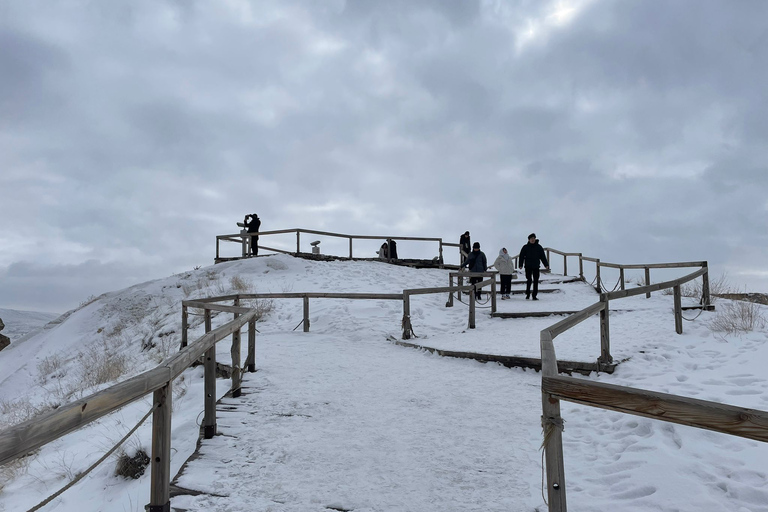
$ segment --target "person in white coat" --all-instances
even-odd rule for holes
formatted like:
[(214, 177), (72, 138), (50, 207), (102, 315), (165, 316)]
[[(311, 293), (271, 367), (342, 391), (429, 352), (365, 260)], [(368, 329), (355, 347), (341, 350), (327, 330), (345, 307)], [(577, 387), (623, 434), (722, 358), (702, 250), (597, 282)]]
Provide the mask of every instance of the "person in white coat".
[(501, 291), (502, 299), (510, 299), (512, 277), (514, 273), (515, 266), (512, 258), (508, 253), (507, 248), (502, 248), (499, 252), (498, 256), (491, 267), (495, 268), (499, 271), (501, 283)]

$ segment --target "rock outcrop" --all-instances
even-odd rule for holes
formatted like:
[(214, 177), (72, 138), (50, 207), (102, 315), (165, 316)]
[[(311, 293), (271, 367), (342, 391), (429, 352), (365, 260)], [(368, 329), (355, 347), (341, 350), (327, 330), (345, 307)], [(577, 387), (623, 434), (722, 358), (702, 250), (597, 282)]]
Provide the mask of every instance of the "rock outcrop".
[[(1, 334), (0, 335), (0, 350), (2, 350), (7, 347), (10, 343), (10, 338)], [(1, 318), (0, 320), (0, 331), (2, 331), (3, 330), (5, 326)]]

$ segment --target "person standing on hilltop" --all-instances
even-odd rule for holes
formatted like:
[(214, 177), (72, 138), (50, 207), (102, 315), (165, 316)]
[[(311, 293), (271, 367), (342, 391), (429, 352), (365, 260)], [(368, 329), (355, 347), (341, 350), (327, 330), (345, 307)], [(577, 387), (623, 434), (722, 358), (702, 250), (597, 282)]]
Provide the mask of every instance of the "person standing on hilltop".
[(502, 299), (510, 299), (512, 276), (514, 273), (515, 266), (513, 261), (506, 248), (502, 248), (499, 252), (500, 253), (491, 267), (495, 267), (499, 271), (501, 284), (501, 291)]
[[(260, 228), (261, 222), (257, 214), (251, 214), (245, 216), (243, 224), (246, 229), (248, 233), (258, 233)], [(258, 256), (258, 243), (259, 235), (250, 235), (250, 256)]]
[[(525, 268), (526, 282), (526, 299), (538, 300), (537, 296), (540, 274), (540, 262), (544, 264), (545, 268), (549, 271), (549, 265), (543, 248), (538, 242), (535, 233), (531, 233), (528, 238), (528, 242), (521, 249), (518, 259), (518, 268)], [(532, 297), (531, 294), (531, 285), (533, 281)]]
[(462, 265), (464, 264), (471, 251), (471, 247), (470, 232), (466, 231), (465, 233), (461, 235), (459, 242), (460, 248), (460, 261)]
[[(468, 267), (469, 272), (486, 272), (487, 268), (488, 268), (486, 255), (480, 250), (480, 244), (476, 241), (473, 245), (473, 249), (466, 261), (461, 265)], [(470, 277), (470, 284), (474, 284), (482, 281), (483, 277)], [(476, 298), (481, 299), (481, 290), (476, 290)]]

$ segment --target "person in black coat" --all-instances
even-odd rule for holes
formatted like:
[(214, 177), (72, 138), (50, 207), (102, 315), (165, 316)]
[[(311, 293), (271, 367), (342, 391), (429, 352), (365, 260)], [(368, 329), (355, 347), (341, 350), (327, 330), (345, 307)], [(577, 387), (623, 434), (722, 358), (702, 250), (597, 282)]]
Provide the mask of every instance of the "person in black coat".
[(471, 251), (471, 247), (470, 232), (466, 231), (460, 238), (459, 242), (460, 248), (460, 260), (462, 265), (465, 263), (467, 258)]
[[(526, 282), (526, 299), (530, 299), (537, 300), (538, 288), (540, 273), (540, 263), (543, 263), (546, 269), (549, 270), (549, 266), (544, 249), (538, 242), (535, 233), (531, 233), (528, 238), (528, 242), (521, 249), (518, 259), (518, 268), (525, 268)], [(533, 282), (533, 290), (531, 296), (531, 285)]]
[[(261, 222), (257, 214), (251, 214), (245, 216), (243, 225), (247, 230), (248, 233), (258, 233), (260, 228)], [(258, 256), (258, 243), (259, 235), (250, 235), (250, 255), (254, 256)]]
[[(473, 245), (473, 249), (470, 253), (466, 261), (462, 265), (462, 267), (468, 267), (469, 272), (486, 272), (488, 267), (486, 255), (480, 250), (480, 244), (476, 241)], [(482, 281), (483, 277), (470, 277), (470, 284), (474, 284)], [(476, 298), (481, 298), (481, 293), (478, 289), (476, 293)]]

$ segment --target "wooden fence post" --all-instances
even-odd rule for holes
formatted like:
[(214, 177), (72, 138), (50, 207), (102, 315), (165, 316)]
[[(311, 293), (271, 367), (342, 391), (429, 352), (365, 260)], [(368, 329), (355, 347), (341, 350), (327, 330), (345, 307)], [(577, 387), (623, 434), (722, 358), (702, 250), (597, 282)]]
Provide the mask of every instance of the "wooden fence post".
[[(650, 269), (649, 267), (645, 267), (645, 285), (647, 286), (651, 284), (650, 281)], [(647, 292), (649, 293), (646, 293), (646, 298), (650, 298), (651, 296), (651, 292)]]
[[(206, 351), (204, 358), (204, 408), (203, 427), (204, 439), (212, 439), (216, 432), (216, 349), (215, 345)], [(211, 332), (211, 310), (205, 309), (205, 333)]]
[(409, 294), (404, 292), (403, 295), (403, 317), (401, 325), (403, 330), (402, 339), (410, 339), (412, 331), (410, 320), (410, 298)]
[(439, 241), (439, 258), (438, 262), (439, 264), (439, 268), (444, 268), (443, 249), (443, 242), (441, 238)]
[(153, 399), (154, 407), (152, 425), (152, 443), (150, 503), (145, 507), (148, 512), (170, 512), (170, 479), (171, 435), (172, 384), (170, 380), (166, 385), (153, 393)]
[(496, 292), (497, 288), (496, 283), (496, 277), (494, 274), (493, 279), (493, 280), (491, 284), (491, 312), (494, 313), (497, 311), (497, 305)]
[(218, 236), (216, 238), (216, 254), (215, 258), (217, 261), (220, 257), (220, 252), (219, 248), (220, 244), (220, 240)]
[(682, 316), (681, 295), (681, 289), (680, 285), (678, 285), (673, 287), (674, 297), (674, 309), (675, 329), (677, 334), (683, 334)]
[(188, 310), (187, 306), (182, 306), (182, 322), (181, 331), (182, 329), (181, 336), (181, 349), (185, 348), (188, 344)]
[(598, 293), (602, 293), (603, 292), (601, 279), (600, 264), (600, 259), (596, 259), (596, 289)]
[(579, 276), (582, 280), (584, 279), (583, 266), (583, 254), (581, 253), (579, 253)]
[(387, 240), (387, 261), (390, 262), (392, 261), (391, 249), (392, 245), (391, 243), (392, 241), (389, 237)]
[[(447, 304), (446, 302), (446, 307), (453, 307), (454, 305), (454, 294), (452, 289), (450, 292), (449, 290), (449, 296)], [(449, 287), (453, 289), (453, 276), (449, 274)]]
[(297, 229), (296, 234), (297, 242), (296, 240), (297, 245), (297, 248), (296, 253), (299, 254), (300, 252), (300, 230), (298, 230)]
[(625, 290), (625, 279), (624, 268), (622, 267), (620, 267), (620, 288), (621, 290)]
[(599, 314), (600, 318), (600, 330), (601, 354), (598, 360), (598, 365), (607, 365), (612, 363), (613, 359), (610, 352), (610, 340), (609, 317), (609, 301), (606, 293), (601, 293), (600, 301), (604, 303), (604, 305)]
[(309, 332), (310, 328), (309, 307), (309, 297), (304, 295), (303, 300), (303, 332)]
[[(230, 352), (232, 365), (231, 386), (232, 396), (236, 398), (241, 396), (241, 328), (232, 333), (232, 343)], [(234, 298), (234, 305), (239, 306), (240, 304), (239, 297)], [(239, 313), (234, 313), (234, 320), (239, 317)]]
[(563, 256), (564, 262), (564, 268), (563, 275), (566, 276), (567, 276), (567, 255), (564, 254)]
[(710, 288), (710, 284), (708, 272), (708, 262), (705, 261), (703, 266), (707, 269), (707, 272), (702, 275), (702, 293), (701, 304), (704, 306), (709, 306), (711, 303)]
[(349, 259), (352, 260), (353, 258), (353, 239), (350, 235), (349, 240)]
[(476, 307), (475, 288), (473, 287), (469, 292), (469, 328), (474, 330), (475, 326), (475, 311)]
[[(547, 492), (549, 512), (567, 512), (564, 463), (562, 439), (563, 423), (560, 410), (560, 401), (542, 390), (542, 427), (544, 434), (543, 448), (545, 453), (547, 482)], [(541, 332), (542, 348), (542, 363), (547, 359), (550, 364), (542, 364), (542, 377), (556, 377), (558, 373), (551, 335), (547, 330)]]
[(256, 371), (255, 366), (256, 338), (256, 327), (255, 329), (256, 320), (252, 319), (249, 323), (248, 332), (248, 356), (247, 361), (248, 371), (252, 373)]

